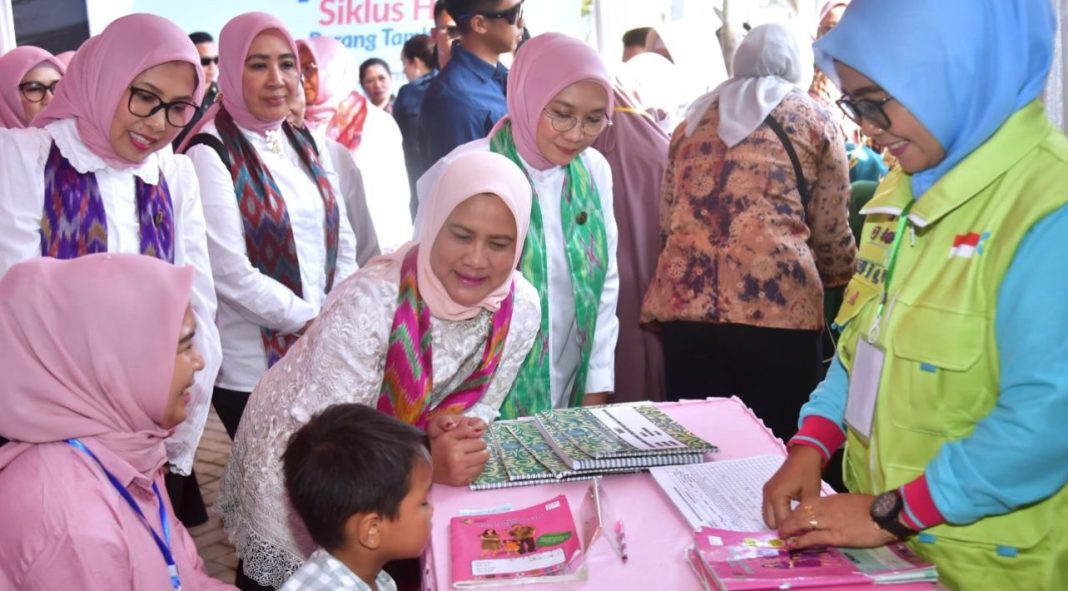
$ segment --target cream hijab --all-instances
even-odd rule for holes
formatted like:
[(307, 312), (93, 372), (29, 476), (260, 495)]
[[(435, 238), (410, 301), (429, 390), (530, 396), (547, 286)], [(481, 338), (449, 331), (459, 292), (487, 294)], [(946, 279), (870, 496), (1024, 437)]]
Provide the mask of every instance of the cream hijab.
[(811, 76), (813, 57), (807, 44), (802, 45), (791, 30), (779, 24), (766, 24), (753, 28), (741, 43), (733, 59), (733, 76), (714, 90), (696, 100), (686, 114), (686, 135), (692, 135), (711, 106), (718, 101), (719, 117), (718, 136), (729, 147), (738, 144), (759, 127), (770, 112), (792, 91), (805, 92), (809, 85)]

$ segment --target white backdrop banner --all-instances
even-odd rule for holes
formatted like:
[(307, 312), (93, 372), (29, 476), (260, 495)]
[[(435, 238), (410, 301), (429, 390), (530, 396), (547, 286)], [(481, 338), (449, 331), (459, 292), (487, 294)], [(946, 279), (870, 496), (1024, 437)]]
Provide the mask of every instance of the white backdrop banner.
[[(238, 14), (251, 11), (268, 12), (286, 23), (291, 34), (298, 39), (324, 35), (334, 37), (350, 48), (360, 62), (372, 57), (382, 58), (389, 63), (395, 78), (402, 81), (400, 54), (405, 41), (416, 34), (429, 34), (433, 24), (434, 0), (132, 0), (87, 0), (91, 34), (97, 34), (114, 19), (133, 12), (149, 12), (169, 18), (187, 31), (206, 31), (218, 39), (218, 33), (227, 21)], [(587, 37), (588, 19), (581, 16), (581, 0), (526, 0), (527, 27), (535, 34), (551, 30), (583, 38)]]

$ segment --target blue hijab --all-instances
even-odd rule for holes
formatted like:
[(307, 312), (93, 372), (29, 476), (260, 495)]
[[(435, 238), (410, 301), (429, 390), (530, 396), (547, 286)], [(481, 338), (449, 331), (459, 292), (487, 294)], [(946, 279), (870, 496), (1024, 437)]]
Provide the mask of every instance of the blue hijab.
[(1015, 112), (1039, 97), (1051, 66), (1056, 23), (1051, 0), (853, 0), (838, 26), (814, 44), (817, 65), (838, 84), (834, 61), (842, 62), (870, 78), (911, 112), (945, 148), (946, 157), (934, 167), (916, 173), (911, 179), (913, 195), (918, 198), (988, 138)]

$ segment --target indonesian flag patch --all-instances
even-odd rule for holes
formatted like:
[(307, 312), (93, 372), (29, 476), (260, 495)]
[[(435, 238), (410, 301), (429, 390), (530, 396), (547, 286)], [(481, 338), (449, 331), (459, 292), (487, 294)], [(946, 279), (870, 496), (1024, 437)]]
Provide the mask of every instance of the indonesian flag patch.
[(963, 258), (971, 258), (977, 254), (981, 255), (983, 252), (983, 244), (989, 237), (989, 232), (985, 232), (981, 234), (977, 232), (973, 232), (965, 234), (959, 234), (954, 238), (953, 245), (950, 250), (948, 259), (956, 257)]

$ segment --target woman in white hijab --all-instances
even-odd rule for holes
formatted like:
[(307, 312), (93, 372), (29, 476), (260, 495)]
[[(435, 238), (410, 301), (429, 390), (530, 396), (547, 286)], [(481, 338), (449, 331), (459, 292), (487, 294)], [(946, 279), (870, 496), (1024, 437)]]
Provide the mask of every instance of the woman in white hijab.
[(790, 29), (771, 23), (754, 28), (743, 41), (734, 58), (734, 77), (696, 101), (672, 139), (660, 210), (662, 245), (656, 271), (643, 303), (642, 321), (661, 323), (669, 399), (732, 393), (739, 395), (778, 436), (787, 437), (795, 430), (798, 411), (821, 374), (820, 331), (824, 324), (822, 298), (823, 286), (845, 284), (852, 273), (855, 248), (847, 222), (850, 190), (844, 140), (829, 111), (805, 94), (811, 61)]

